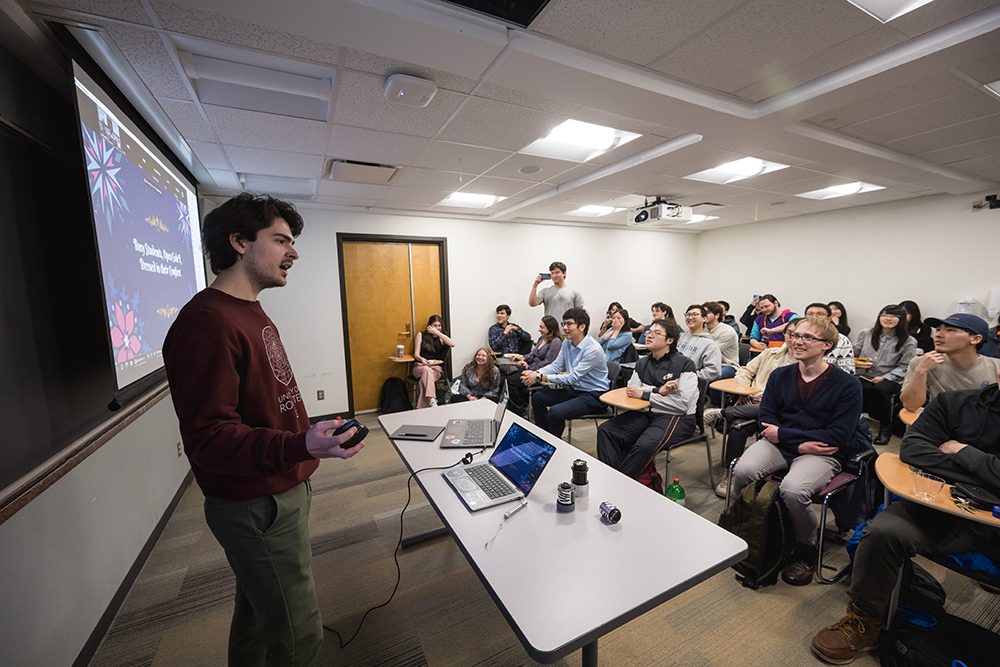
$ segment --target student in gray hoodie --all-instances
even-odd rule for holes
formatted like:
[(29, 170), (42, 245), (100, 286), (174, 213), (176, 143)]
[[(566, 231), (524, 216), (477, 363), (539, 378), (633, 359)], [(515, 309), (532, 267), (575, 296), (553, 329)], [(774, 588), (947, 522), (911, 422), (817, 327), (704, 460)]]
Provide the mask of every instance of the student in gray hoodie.
[(681, 332), (676, 348), (695, 363), (697, 379), (712, 382), (721, 376), (721, 352), (715, 340), (705, 327), (705, 323), (707, 311), (701, 304), (695, 304), (688, 307), (684, 316), (685, 324), (688, 328), (688, 332)]

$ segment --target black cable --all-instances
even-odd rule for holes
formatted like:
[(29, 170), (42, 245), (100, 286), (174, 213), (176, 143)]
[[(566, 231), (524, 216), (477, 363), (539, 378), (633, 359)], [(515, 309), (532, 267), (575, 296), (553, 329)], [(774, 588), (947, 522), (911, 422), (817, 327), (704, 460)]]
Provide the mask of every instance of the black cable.
[(417, 474), (429, 470), (446, 470), (462, 464), (469, 465), (473, 458), (483, 453), (487, 447), (482, 447), (478, 453), (466, 453), (461, 460), (449, 466), (423, 468), (412, 473), (407, 480), (407, 489), (408, 495), (407, 500), (400, 514), (400, 534), (394, 553), (394, 561), (397, 572), (397, 578), (392, 592), (386, 602), (368, 609), (363, 616), (356, 631), (346, 643), (337, 630), (324, 623), (323, 627), (336, 635), (342, 649), (352, 642), (358, 634), (368, 614), (376, 609), (387, 606), (393, 598), (401, 581), (401, 572), (398, 560), (398, 556), (403, 537), (403, 516), (411, 500), (411, 488), (410, 483)]

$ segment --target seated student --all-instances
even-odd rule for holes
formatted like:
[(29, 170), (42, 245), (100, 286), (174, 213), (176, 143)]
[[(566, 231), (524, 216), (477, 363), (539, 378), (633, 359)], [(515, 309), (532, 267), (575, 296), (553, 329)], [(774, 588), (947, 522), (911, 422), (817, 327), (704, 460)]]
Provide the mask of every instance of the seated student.
[[(704, 326), (706, 331), (711, 335), (716, 342), (720, 350), (722, 361), (720, 379), (732, 378), (739, 367), (739, 338), (732, 326), (727, 326), (723, 321), (725, 310), (721, 303), (710, 301), (702, 304), (706, 313)], [(712, 390), (712, 404), (717, 407), (721, 405), (721, 395), (715, 396), (720, 393)]]
[[(1000, 564), (1000, 529), (904, 500), (887, 507), (866, 526), (855, 555), (847, 613), (841, 620), (817, 633), (811, 642), (812, 652), (825, 661), (836, 664), (850, 663), (858, 652), (873, 649), (878, 641), (892, 592), (905, 562), (917, 553), (925, 555), (972, 552), (980, 553)], [(900, 457), (904, 463), (941, 477), (949, 483), (963, 482), (982, 487), (1000, 496), (1000, 392), (996, 383), (985, 388), (941, 393), (931, 400), (919, 419), (908, 428), (900, 446)], [(994, 379), (1000, 382), (1000, 370)]]
[(915, 412), (940, 392), (982, 388), (991, 383), (1000, 365), (1000, 360), (978, 355), (988, 336), (988, 327), (985, 321), (975, 315), (957, 313), (943, 319), (929, 318), (924, 323), (937, 329), (933, 337), (934, 349), (910, 360), (900, 395), (900, 399), (905, 409)]
[(498, 399), (501, 380), (501, 373), (493, 356), (487, 348), (479, 348), (473, 358), (463, 369), (460, 378), (458, 393), (453, 395), (451, 399), (452, 403), (477, 400), (483, 398)]
[[(612, 302), (609, 306), (604, 320), (599, 330), (598, 338), (602, 337), (607, 330), (612, 326), (612, 319), (615, 313), (625, 308), (618, 302)], [(642, 324), (627, 316), (626, 310), (626, 318), (627, 330), (632, 333), (641, 334), (644, 328)]]
[[(715, 408), (705, 411), (704, 418), (705, 425), (714, 424), (717, 430), (722, 430), (723, 426), (718, 425), (717, 420), (721, 415), (727, 424), (745, 424), (739, 428), (729, 427), (725, 449), (722, 455), (723, 474), (715, 490), (716, 496), (725, 499), (730, 480), (730, 466), (732, 461), (743, 455), (747, 438), (757, 429), (757, 422), (762, 394), (741, 397), (736, 404), (720, 410)], [(792, 364), (796, 362), (787, 344), (779, 348), (769, 348), (748, 361), (747, 365), (738, 369), (734, 379), (740, 384), (764, 391), (771, 373), (778, 368)], [(795, 332), (798, 326), (803, 320), (799, 318), (790, 322), (785, 331), (786, 337)]]
[(832, 301), (827, 304), (830, 310), (831, 320), (843, 336), (849, 336), (851, 329), (848, 323), (848, 315), (845, 307), (840, 301)]
[(418, 381), (418, 409), (437, 405), (435, 383), (443, 375), (443, 368), (441, 364), (428, 364), (435, 361), (443, 362), (451, 348), (456, 344), (442, 331), (443, 323), (440, 315), (432, 315), (424, 332), (417, 332), (414, 343), (414, 362), (412, 373)]
[[(838, 344), (830, 352), (825, 359), (826, 362), (834, 365), (852, 374), (855, 374), (854, 348), (849, 338), (838, 329), (839, 337)], [(817, 317), (826, 319), (832, 323), (832, 307), (817, 302), (809, 305), (805, 310), (806, 317)]]
[(633, 343), (632, 333), (627, 329), (627, 323), (630, 319), (627, 311), (619, 308), (612, 317), (611, 326), (597, 339), (608, 361), (618, 363), (627, 347)]
[(903, 300), (898, 305), (906, 310), (907, 333), (915, 339), (917, 348), (922, 352), (927, 352), (933, 349), (934, 346), (932, 338), (932, 327), (926, 325), (922, 318), (920, 309), (917, 303), (911, 300)]
[(1000, 358), (1000, 320), (998, 323), (989, 328), (989, 330), (986, 343), (981, 350), (981, 355), (993, 358)]
[(729, 314), (730, 306), (729, 302), (722, 300), (715, 301), (720, 304), (723, 308), (724, 313), (723, 314), (722, 322), (732, 327), (735, 331), (738, 337), (742, 334), (738, 323), (733, 315)]
[[(655, 302), (651, 307), (652, 320), (655, 321), (659, 319), (675, 319), (672, 308), (668, 304), (661, 302)], [(646, 325), (644, 328), (637, 341), (640, 344), (645, 345), (645, 337), (651, 325)]]
[(781, 304), (773, 294), (766, 294), (761, 296), (757, 303), (760, 313), (754, 320), (750, 335), (750, 345), (753, 350), (760, 351), (769, 347), (780, 347), (784, 342), (783, 332), (787, 323), (797, 315), (788, 309), (781, 310)]
[(626, 396), (650, 401), (649, 409), (635, 411), (625, 411), (599, 426), (597, 437), (598, 458), (608, 465), (635, 479), (652, 457), (665, 446), (689, 437), (694, 432), (696, 405), (699, 393), (693, 361), (676, 351), (676, 342), (681, 329), (673, 319), (653, 321), (647, 334), (647, 346), (649, 354), (640, 358), (626, 388)]
[(604, 411), (606, 407), (599, 399), (609, 388), (606, 358), (603, 351), (595, 339), (586, 334), (590, 324), (590, 316), (584, 309), (572, 308), (563, 313), (562, 325), (565, 337), (555, 361), (535, 371), (525, 369), (520, 378), (525, 387), (541, 382), (550, 382), (561, 385), (561, 388), (548, 388), (535, 392), (532, 398), (532, 405), (536, 425), (557, 437), (561, 437), (567, 419), (586, 414)]
[(498, 354), (519, 354), (522, 343), (530, 342), (531, 338), (530, 333), (524, 330), (509, 320), (512, 311), (509, 305), (502, 304), (496, 307), (496, 323), (491, 326), (488, 331), (488, 340), (490, 348)]
[(712, 336), (705, 329), (705, 319), (706, 309), (699, 304), (692, 304), (685, 312), (685, 321), (688, 331), (681, 333), (676, 348), (695, 362), (696, 374), (700, 380), (711, 382), (719, 378), (721, 371), (721, 353), (718, 346)]
[(864, 409), (870, 417), (879, 421), (880, 425), (874, 444), (881, 446), (888, 444), (892, 431), (892, 397), (901, 391), (900, 382), (904, 379), (909, 362), (915, 356), (917, 343), (907, 332), (905, 309), (897, 305), (888, 305), (882, 309), (874, 327), (860, 331), (855, 346), (855, 358), (871, 358), (871, 367), (866, 369), (859, 368), (856, 375), (861, 383), (864, 395)]
[(861, 413), (862, 399), (860, 388), (850, 375), (824, 361), (827, 352), (835, 346), (839, 335), (834, 325), (825, 319), (804, 318), (790, 335), (788, 345), (796, 364), (779, 368), (772, 372), (760, 406), (759, 420), (762, 438), (747, 449), (734, 468), (733, 489), (738, 493), (748, 484), (771, 473), (787, 470), (780, 486), (781, 498), (788, 509), (796, 542), (781, 577), (785, 582), (794, 585), (805, 585), (811, 582), (816, 566), (817, 519), (812, 507), (811, 497), (828, 483), (852, 454), (853, 436)]
[[(535, 370), (554, 362), (560, 351), (563, 339), (559, 324), (554, 317), (546, 315), (541, 320), (538, 331), (541, 334), (531, 352), (526, 356), (516, 355), (512, 358), (520, 369)], [(522, 413), (527, 404), (527, 389), (521, 381), (521, 373), (507, 376), (511, 405), (518, 413)]]

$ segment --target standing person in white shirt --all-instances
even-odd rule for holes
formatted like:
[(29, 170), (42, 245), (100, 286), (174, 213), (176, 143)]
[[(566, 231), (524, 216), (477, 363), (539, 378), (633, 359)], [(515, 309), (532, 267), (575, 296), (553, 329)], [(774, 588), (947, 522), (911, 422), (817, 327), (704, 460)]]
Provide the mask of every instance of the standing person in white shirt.
[(567, 310), (574, 308), (585, 309), (583, 297), (578, 290), (567, 285), (565, 281), (567, 270), (566, 265), (561, 262), (552, 262), (549, 267), (549, 272), (553, 285), (537, 291), (538, 286), (544, 279), (542, 274), (538, 274), (535, 279), (529, 295), (528, 304), (532, 307), (544, 304), (544, 314), (555, 318), (559, 320)]

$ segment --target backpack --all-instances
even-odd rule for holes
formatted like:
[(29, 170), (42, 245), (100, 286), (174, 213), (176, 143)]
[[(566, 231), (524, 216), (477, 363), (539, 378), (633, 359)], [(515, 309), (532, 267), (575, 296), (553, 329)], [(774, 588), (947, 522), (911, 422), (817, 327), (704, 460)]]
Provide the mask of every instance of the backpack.
[(386, 414), (409, 410), (413, 409), (409, 396), (409, 392), (406, 383), (403, 379), (396, 377), (390, 377), (383, 384), (380, 391), (379, 406), (380, 413)]
[(718, 525), (744, 540), (748, 545), (748, 556), (732, 567), (737, 571), (736, 579), (745, 587), (754, 589), (775, 584), (794, 543), (794, 539), (788, 510), (780, 499), (779, 484), (761, 480), (748, 485), (729, 507), (720, 514)]
[(637, 479), (638, 482), (658, 493), (659, 495), (663, 495), (663, 479), (658, 473), (656, 469), (654, 460), (652, 458), (650, 461), (640, 473)]

